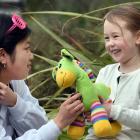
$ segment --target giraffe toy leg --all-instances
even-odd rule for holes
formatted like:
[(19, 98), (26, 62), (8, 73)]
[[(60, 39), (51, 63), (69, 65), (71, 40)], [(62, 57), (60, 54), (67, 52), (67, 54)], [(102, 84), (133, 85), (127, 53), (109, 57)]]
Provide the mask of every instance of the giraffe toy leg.
[(106, 111), (100, 102), (101, 101), (96, 101), (92, 104), (91, 109), (91, 121), (93, 124), (93, 130), (96, 136), (101, 137), (105, 137), (109, 135), (111, 130), (112, 130), (111, 124), (110, 123), (108, 119), (107, 113)]
[(70, 138), (74, 140), (79, 139), (84, 135), (85, 129), (85, 119), (83, 114), (82, 114), (80, 115), (79, 115), (75, 121), (68, 127), (67, 134), (68, 134)]

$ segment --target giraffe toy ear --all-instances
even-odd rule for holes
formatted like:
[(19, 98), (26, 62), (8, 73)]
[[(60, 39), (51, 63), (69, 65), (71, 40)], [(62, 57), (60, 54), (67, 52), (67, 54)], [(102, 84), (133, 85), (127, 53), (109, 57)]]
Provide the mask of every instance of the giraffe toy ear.
[(71, 60), (74, 60), (74, 56), (68, 51), (66, 49), (62, 49), (61, 52), (61, 56), (67, 58)]

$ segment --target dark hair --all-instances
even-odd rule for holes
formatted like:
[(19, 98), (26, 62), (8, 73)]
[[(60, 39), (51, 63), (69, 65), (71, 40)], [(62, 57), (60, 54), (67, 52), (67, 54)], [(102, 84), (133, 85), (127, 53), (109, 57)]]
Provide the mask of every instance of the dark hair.
[(0, 48), (2, 48), (10, 55), (12, 55), (15, 49), (17, 43), (25, 39), (30, 35), (31, 31), (27, 26), (25, 29), (20, 29), (17, 27), (15, 27), (15, 29), (8, 33), (7, 32), (9, 28), (13, 25), (13, 22), (11, 16), (12, 15), (0, 14)]
[(117, 21), (116, 17), (117, 18), (124, 20), (126, 23), (126, 28), (130, 30), (132, 32), (138, 32), (136, 31), (140, 30), (140, 9), (133, 5), (125, 5), (118, 7), (114, 9), (113, 9), (105, 15), (104, 20), (104, 21), (107, 20), (110, 22), (118, 24)]

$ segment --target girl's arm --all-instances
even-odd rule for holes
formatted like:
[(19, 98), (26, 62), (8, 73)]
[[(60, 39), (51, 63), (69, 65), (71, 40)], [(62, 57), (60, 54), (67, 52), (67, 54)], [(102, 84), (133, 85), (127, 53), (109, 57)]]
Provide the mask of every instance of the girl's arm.
[[(46, 140), (44, 139), (51, 140), (56, 140), (58, 136), (59, 136), (61, 132), (59, 128), (57, 126), (53, 120), (52, 120), (49, 122), (45, 125), (44, 125), (37, 130), (35, 129), (31, 129), (26, 132), (21, 136), (15, 139), (16, 140)], [(12, 137), (11, 136), (7, 136), (6, 133), (5, 129), (1, 126), (0, 127), (0, 139), (3, 140), (12, 140)]]
[(111, 117), (115, 120), (117, 120), (121, 123), (133, 129), (140, 130), (140, 106), (138, 110), (131, 109), (123, 107), (122, 107), (119, 105), (112, 105), (111, 108), (110, 117)]
[(17, 93), (17, 101), (15, 106), (13, 107), (8, 107), (9, 111), (9, 119), (11, 124), (15, 129), (17, 132), (19, 136), (25, 133), (27, 130), (32, 129), (36, 129), (40, 128), (43, 124), (46, 124), (47, 120), (48, 120), (46, 114), (44, 110), (41, 106), (39, 106), (38, 100), (33, 97), (30, 93), (29, 89), (25, 83), (24, 81), (14, 81), (12, 84), (13, 87), (15, 92)]

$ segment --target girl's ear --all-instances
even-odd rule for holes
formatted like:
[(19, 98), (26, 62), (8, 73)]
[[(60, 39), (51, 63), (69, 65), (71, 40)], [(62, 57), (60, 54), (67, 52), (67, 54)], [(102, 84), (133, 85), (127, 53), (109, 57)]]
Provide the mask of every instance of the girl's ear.
[(136, 34), (136, 45), (140, 45), (140, 29)]
[(6, 64), (6, 53), (4, 49), (2, 48), (0, 48), (0, 63), (5, 64)]

